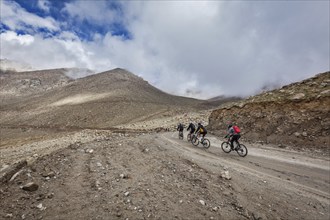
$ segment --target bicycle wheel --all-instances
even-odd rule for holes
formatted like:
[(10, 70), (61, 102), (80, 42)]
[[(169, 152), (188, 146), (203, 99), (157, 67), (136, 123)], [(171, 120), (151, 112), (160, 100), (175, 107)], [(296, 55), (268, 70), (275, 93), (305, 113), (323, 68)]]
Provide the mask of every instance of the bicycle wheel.
[(231, 152), (231, 147), (229, 142), (223, 142), (221, 145), (222, 150), (227, 153)]
[(245, 145), (241, 144), (240, 144), (237, 150), (236, 150), (239, 156), (244, 157), (248, 154), (248, 151)]
[(191, 141), (194, 146), (197, 146), (199, 143), (199, 139), (195, 136), (194, 136)]
[(188, 142), (191, 141), (191, 134), (189, 132), (187, 135), (187, 140)]
[(210, 146), (210, 141), (208, 139), (204, 139), (202, 143), (204, 148), (209, 148)]

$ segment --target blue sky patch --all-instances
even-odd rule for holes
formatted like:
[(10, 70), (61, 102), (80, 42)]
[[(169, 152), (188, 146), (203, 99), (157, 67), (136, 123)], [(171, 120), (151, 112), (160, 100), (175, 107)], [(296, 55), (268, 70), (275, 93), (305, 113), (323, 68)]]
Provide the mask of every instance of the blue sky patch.
[[(82, 20), (75, 16), (71, 16), (68, 12), (64, 10), (66, 4), (76, 2), (71, 0), (53, 1), (49, 1), (50, 4), (49, 11), (45, 11), (38, 6), (38, 0), (16, 0), (14, 1), (6, 1), (9, 2), (15, 2), (18, 4), (28, 12), (42, 18), (50, 17), (53, 18), (60, 27), (61, 31), (68, 31), (74, 33), (83, 41), (92, 41), (95, 34), (99, 34), (103, 36), (109, 33), (115, 36), (120, 36), (124, 40), (128, 40), (132, 39), (132, 35), (127, 28), (120, 22), (120, 18), (108, 23), (98, 23), (92, 20), (82, 19)], [(45, 37), (53, 36), (59, 34), (58, 32), (52, 31), (45, 28), (34, 28), (30, 25), (23, 24), (21, 29), (15, 30), (21, 34), (30, 34), (37, 33)], [(113, 1), (106, 1), (106, 5), (109, 10), (116, 11), (117, 15), (122, 15), (123, 11), (120, 3)], [(9, 27), (1, 23), (1, 31), (8, 30)], [(94, 3), (97, 4), (97, 1)]]

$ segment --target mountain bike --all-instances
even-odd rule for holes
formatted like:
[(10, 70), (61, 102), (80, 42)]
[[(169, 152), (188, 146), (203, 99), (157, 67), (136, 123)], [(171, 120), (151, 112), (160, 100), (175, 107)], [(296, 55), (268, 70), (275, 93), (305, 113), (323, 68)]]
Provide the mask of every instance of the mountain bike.
[(183, 139), (183, 131), (179, 131), (179, 139)]
[(199, 132), (196, 136), (196, 134), (193, 134), (192, 138), (191, 136), (191, 142), (194, 146), (198, 146), (199, 142), (200, 143), (202, 144), (204, 148), (209, 148), (210, 146), (210, 142), (209, 140), (205, 138), (201, 141), (199, 139), (199, 135), (200, 137)]
[(223, 142), (221, 145), (222, 150), (227, 153), (231, 153), (230, 152), (235, 150), (239, 156), (244, 157), (248, 154), (248, 151), (245, 145), (239, 143), (239, 141), (234, 141), (233, 144), (235, 146), (231, 146), (230, 137), (226, 137), (228, 136), (225, 137), (229, 139), (228, 140)]
[(187, 141), (190, 142), (191, 140), (192, 134), (189, 132), (187, 135)]

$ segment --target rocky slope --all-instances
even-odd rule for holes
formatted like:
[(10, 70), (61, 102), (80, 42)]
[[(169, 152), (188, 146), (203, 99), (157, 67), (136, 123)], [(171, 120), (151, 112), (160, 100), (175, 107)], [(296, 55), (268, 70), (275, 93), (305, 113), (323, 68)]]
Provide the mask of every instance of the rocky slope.
[(14, 99), (20, 97), (26, 97), (33, 94), (38, 94), (60, 87), (64, 86), (73, 80), (65, 74), (69, 69), (53, 69), (51, 70), (45, 70), (25, 72), (19, 72), (4, 70), (0, 70), (0, 85), (1, 83), (0, 92), (0, 97), (3, 99)]
[[(155, 128), (192, 120), (205, 120), (211, 111), (202, 109), (211, 107), (207, 102), (168, 95), (158, 90), (139, 78), (123, 70), (118, 69), (76, 80), (69, 79), (67, 83), (45, 91), (31, 86), (31, 94), (21, 93), (11, 96), (15, 102), (8, 99), (1, 103), (0, 126), (0, 219), (249, 219), (253, 220), (274, 219), (329, 219), (330, 195), (328, 191), (329, 155), (274, 148), (269, 145), (250, 144), (248, 157), (240, 158), (235, 152), (228, 154), (221, 150), (222, 137), (207, 135), (212, 144), (210, 148), (195, 147), (185, 140), (178, 140), (176, 132), (145, 132), (137, 129)], [(292, 144), (308, 144), (312, 147), (323, 146), (329, 133), (329, 71), (308, 80), (238, 102), (232, 103), (212, 112), (210, 118), (209, 131), (221, 133), (225, 129), (228, 119), (237, 122), (242, 128), (244, 137), (251, 140), (280, 144), (284, 146)], [(116, 124), (124, 130), (98, 129)]]
[(329, 153), (330, 145), (329, 135), (330, 121), (329, 115), (330, 109), (330, 72), (325, 72), (303, 81), (285, 86), (279, 89), (267, 92), (261, 94), (223, 107), (212, 112), (209, 119), (209, 129), (220, 135), (224, 135), (228, 122), (233, 122), (239, 125), (242, 130), (242, 136), (247, 140), (275, 144), (281, 147), (292, 146), (298, 148), (307, 148), (323, 150)]
[(1, 109), (0, 124), (8, 126), (27, 125), (31, 126), (46, 127), (107, 128), (118, 125), (143, 121), (182, 113), (208, 109), (218, 106), (226, 100), (206, 101), (176, 96), (168, 94), (152, 86), (146, 81), (125, 70), (117, 68), (113, 70), (77, 79), (70, 78), (64, 74), (68, 71), (64, 69), (15, 73), (2, 72), (1, 77), (1, 84), (3, 85), (0, 91), (2, 95), (2, 102)]

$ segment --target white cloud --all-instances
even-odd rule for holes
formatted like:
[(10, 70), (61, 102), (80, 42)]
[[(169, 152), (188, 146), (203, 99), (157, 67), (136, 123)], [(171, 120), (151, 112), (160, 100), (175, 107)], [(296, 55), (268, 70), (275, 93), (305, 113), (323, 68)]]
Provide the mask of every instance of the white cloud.
[(38, 7), (46, 12), (49, 12), (49, 10), (50, 12), (51, 2), (47, 0), (38, 0), (38, 4), (37, 2)]
[(69, 68), (73, 67), (90, 68), (95, 66), (91, 66), (92, 61), (88, 60), (88, 52), (82, 42), (75, 40), (65, 40), (58, 38), (44, 38), (40, 35), (35, 35), (32, 42), (29, 35), (13, 35), (12, 32), (5, 32), (0, 34), (2, 48), (1, 57), (2, 59), (6, 58), (10, 60), (14, 60), (23, 61), (38, 69), (60, 68), (65, 67)]
[(64, 9), (62, 10), (66, 12), (72, 17), (73, 17), (77, 18), (82, 21), (86, 21), (100, 25), (104, 24), (108, 24), (118, 20), (120, 18), (116, 10), (112, 9), (107, 6), (107, 1), (73, 1), (75, 2), (65, 3)]
[(29, 27), (38, 28), (45, 28), (51, 31), (54, 31), (59, 30), (59, 26), (54, 19), (50, 17), (46, 17), (44, 18), (28, 12), (19, 5), (17, 3), (9, 1), (0, 1), (1, 9), (1, 22), (6, 25), (12, 30), (29, 30)]
[[(127, 40), (111, 34), (111, 30), (104, 36), (99, 33), (95, 33), (92, 41), (83, 41), (74, 33), (68, 30), (55, 37), (45, 39), (36, 34), (31, 37), (6, 32), (1, 34), (1, 57), (16, 60), (23, 60), (34, 67), (43, 68), (78, 67), (103, 71), (118, 67), (124, 68), (144, 78), (154, 85), (163, 90), (174, 94), (208, 98), (219, 95), (249, 95), (257, 91), (266, 84), (285, 84), (308, 77), (320, 72), (329, 70), (329, 2), (238, 2), (216, 1), (162, 1), (158, 2), (148, 1), (138, 1), (121, 2), (123, 16), (119, 18), (116, 10), (108, 10), (105, 1), (77, 1), (72, 3), (67, 3), (64, 10), (74, 17), (104, 24), (120, 20), (132, 34), (132, 39)], [(24, 10), (14, 4), (8, 5), (5, 15), (7, 23), (12, 22), (14, 29), (23, 18), (33, 16), (28, 13), (17, 19), (11, 12), (20, 11), (21, 16)], [(54, 27), (60, 26), (54, 22)]]
[[(210, 85), (203, 88), (203, 92), (221, 91), (226, 94), (239, 95), (248, 95), (256, 91), (265, 84), (281, 81), (282, 84), (308, 77), (319, 72), (329, 70), (329, 3), (323, 2), (314, 3), (308, 2), (249, 2), (245, 3), (239, 2), (195, 2), (156, 2), (145, 2), (141, 5), (135, 2), (130, 5), (131, 16), (139, 18), (129, 23), (136, 41), (145, 44), (142, 48), (154, 50), (154, 54), (148, 53), (157, 60), (162, 60), (170, 71), (169, 74), (179, 74), (188, 78), (192, 75), (198, 80), (198, 87), (201, 88), (205, 85)], [(203, 12), (208, 10), (212, 8), (210, 15), (206, 16)], [(325, 16), (320, 18), (319, 13)], [(164, 75), (168, 72), (164, 70)], [(184, 84), (183, 80), (180, 85)], [(186, 13), (190, 11), (194, 13)], [(166, 88), (165, 84), (162, 88)]]
[(3, 42), (7, 42), (11, 44), (16, 44), (22, 46), (26, 46), (32, 44), (34, 41), (34, 37), (31, 35), (25, 34), (27, 35), (19, 35), (15, 32), (12, 31), (8, 31), (1, 34), (1, 39)]

